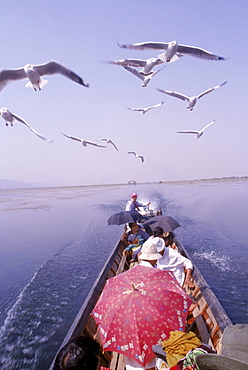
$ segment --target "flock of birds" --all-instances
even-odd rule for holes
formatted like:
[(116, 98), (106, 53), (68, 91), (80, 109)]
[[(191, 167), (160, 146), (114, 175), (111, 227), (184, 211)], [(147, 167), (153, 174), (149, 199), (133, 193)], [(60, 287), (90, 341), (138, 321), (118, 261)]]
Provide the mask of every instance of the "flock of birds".
[[(119, 47), (131, 50), (159, 50), (164, 51), (156, 57), (154, 57), (147, 59), (124, 59), (109, 61), (110, 64), (119, 65), (139, 78), (143, 81), (142, 87), (146, 87), (150, 81), (157, 73), (161, 71), (164, 67), (154, 70), (155, 66), (165, 63), (172, 63), (184, 56), (190, 56), (207, 60), (214, 60), (216, 61), (225, 60), (226, 58), (217, 55), (198, 47), (179, 44), (175, 40), (167, 43), (159, 42), (146, 42), (131, 44), (122, 44), (118, 43)], [(210, 88), (195, 96), (188, 96), (181, 93), (166, 90), (156, 89), (160, 92), (179, 99), (186, 101), (188, 104), (186, 108), (192, 111), (199, 99), (213, 91), (225, 85), (228, 82), (226, 81), (221, 84)], [(177, 131), (184, 134), (189, 133), (195, 135), (198, 140), (201, 137), (206, 129), (216, 121), (214, 120), (198, 131), (194, 130)], [(162, 102), (152, 106), (139, 108), (126, 107), (130, 110), (139, 112), (144, 115), (150, 110), (162, 106), (164, 102), (163, 100)], [(144, 156), (136, 154), (135, 152), (128, 152), (128, 154), (134, 154), (136, 158), (140, 158), (143, 163), (144, 161)], [(139, 70), (134, 68), (141, 68)]]
[[(183, 56), (190, 56), (207, 60), (225, 60), (225, 58), (216, 55), (201, 48), (197, 47), (178, 44), (176, 41), (166, 43), (162, 42), (146, 42), (131, 44), (117, 44), (122, 48), (132, 50), (158, 50), (163, 51), (160, 55), (145, 60), (139, 59), (123, 59), (106, 62), (112, 64), (119, 65), (142, 80), (142, 87), (146, 87), (152, 78), (166, 66), (156, 70), (152, 69), (158, 65), (174, 62)], [(41, 90), (49, 82), (41, 77), (45, 75), (60, 74), (83, 86), (88, 88), (90, 85), (74, 72), (55, 61), (50, 61), (46, 63), (39, 65), (28, 64), (21, 68), (16, 69), (2, 70), (0, 73), (0, 92), (9, 82), (25, 79), (29, 79), (25, 87), (30, 87), (37, 91)], [(206, 90), (198, 95), (189, 97), (181, 93), (166, 90), (156, 89), (160, 92), (188, 102), (187, 108), (192, 111), (198, 100), (207, 94), (225, 85), (227, 81), (221, 84)], [(6, 108), (0, 108), (0, 114), (7, 124), (12, 126), (15, 120), (22, 123), (41, 139), (47, 142), (54, 141), (45, 137), (32, 128), (26, 120), (11, 112)], [(89, 145), (102, 148), (106, 148), (106, 146), (96, 142), (90, 141), (62, 133), (64, 136), (75, 141), (81, 142), (84, 147)], [(126, 107), (132, 111), (137, 111), (144, 115), (150, 110), (162, 106), (164, 101), (160, 103), (152, 106), (141, 108), (136, 108)], [(199, 131), (194, 130), (178, 131), (178, 133), (188, 133), (196, 135), (196, 138), (200, 138), (208, 127), (213, 124), (214, 120)], [(110, 144), (118, 151), (116, 144), (110, 138), (101, 138), (95, 141), (103, 142)], [(144, 156), (140, 155), (133, 151), (128, 151), (127, 154), (132, 154), (137, 158), (144, 162)]]

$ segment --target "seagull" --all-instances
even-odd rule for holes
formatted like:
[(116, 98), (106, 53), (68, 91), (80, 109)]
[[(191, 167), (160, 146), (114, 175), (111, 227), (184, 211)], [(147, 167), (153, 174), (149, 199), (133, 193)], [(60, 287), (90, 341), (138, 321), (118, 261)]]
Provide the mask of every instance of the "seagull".
[(81, 142), (83, 146), (91, 145), (99, 147), (106, 148), (106, 146), (103, 146), (98, 144), (94, 142), (83, 139), (73, 136), (67, 135), (61, 132), (61, 134), (65, 135), (64, 136), (73, 140)]
[(130, 151), (126, 154), (134, 154), (136, 158), (140, 158), (143, 163), (144, 161), (144, 157), (141, 155), (136, 154), (134, 151)]
[(161, 68), (157, 70), (146, 75), (144, 75), (138, 71), (133, 68), (126, 66), (122, 67), (124, 68), (135, 75), (143, 81), (142, 87), (146, 87), (152, 78), (153, 77), (164, 68)]
[(227, 59), (216, 55), (201, 48), (197, 47), (179, 44), (175, 40), (167, 43), (161, 42), (146, 42), (131, 44), (122, 44), (118, 43), (119, 46), (123, 48), (135, 50), (165, 50), (165, 52), (158, 56), (161, 60), (167, 63), (176, 61), (182, 56), (186, 55), (195, 57), (208, 60), (223, 60)]
[(212, 91), (217, 89), (221, 87), (227, 83), (227, 81), (226, 81), (219, 85), (208, 89), (196, 96), (189, 97), (180, 93), (176, 92), (158, 89), (157, 90), (161, 92), (178, 98), (185, 101), (188, 101), (188, 106), (185, 108), (188, 108), (191, 112), (199, 99)]
[(35, 130), (23, 119), (17, 115), (9, 111), (8, 108), (3, 107), (3, 108), (0, 109), (0, 114), (5, 121), (7, 127), (8, 126), (10, 122), (10, 125), (13, 126), (13, 122), (16, 120), (19, 122), (23, 123), (25, 125), (36, 135), (43, 140), (47, 142), (53, 142), (53, 140), (52, 139), (48, 139), (45, 137), (41, 135)]
[(190, 130), (182, 131), (177, 132), (180, 133), (188, 133), (195, 134), (197, 139), (199, 139), (203, 134), (207, 127), (208, 127), (216, 121), (214, 119), (213, 121), (206, 125), (203, 129), (199, 131)]
[(142, 67), (142, 70), (139, 71), (140, 74), (146, 75), (152, 72), (153, 67), (160, 64), (165, 63), (159, 58), (150, 58), (146, 60), (136, 59), (126, 59), (111, 61), (107, 63), (118, 65), (125, 66), (139, 67), (137, 68)]
[(49, 75), (58, 73), (61, 74), (77, 83), (86, 87), (89, 87), (89, 84), (83, 81), (83, 79), (70, 70), (55, 61), (51, 61), (40, 65), (26, 64), (23, 68), (6, 70), (2, 70), (0, 73), (0, 90), (2, 90), (5, 85), (12, 81), (28, 78), (29, 82), (24, 86), (34, 88), (35, 91), (39, 90), (49, 82), (40, 77), (44, 75)]
[(101, 138), (97, 140), (100, 141), (106, 141), (106, 143), (108, 143), (109, 145), (109, 143), (113, 145), (116, 150), (118, 151), (118, 149), (114, 142), (110, 139), (108, 138)]
[(164, 104), (164, 101), (161, 102), (161, 103), (151, 106), (143, 108), (133, 108), (127, 107), (128, 109), (133, 111), (137, 111), (144, 115), (145, 114), (150, 110), (154, 108), (158, 107)]

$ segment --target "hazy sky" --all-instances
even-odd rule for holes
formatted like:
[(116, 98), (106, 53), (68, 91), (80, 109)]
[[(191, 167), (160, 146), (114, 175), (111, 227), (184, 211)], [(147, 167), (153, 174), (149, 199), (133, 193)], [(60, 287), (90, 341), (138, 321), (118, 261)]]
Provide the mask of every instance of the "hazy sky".
[[(143, 0), (90, 0), (55, 0), (29, 1), (9, 0), (1, 3), (1, 69), (19, 68), (28, 63), (41, 64), (53, 59), (58, 61), (78, 74), (90, 84), (89, 90), (59, 75), (48, 76), (49, 83), (39, 92), (26, 88), (24, 80), (8, 84), (1, 92), (1, 105), (27, 120), (32, 127), (45, 136), (54, 139), (52, 145), (42, 141), (18, 121), (13, 127), (5, 126), (4, 120), (0, 117), (0, 179), (57, 185), (79, 185), (117, 183), (127, 183), (130, 179), (139, 182), (176, 180), (248, 175), (247, 149), (248, 137), (247, 123), (248, 111), (247, 97), (248, 23), (247, 24), (248, 4), (247, 0)], [(181, 44), (201, 47), (218, 55), (229, 58), (225, 61), (208, 61), (186, 56), (174, 63), (169, 64), (157, 74), (146, 88), (141, 87), (142, 81), (121, 67), (104, 63), (111, 60), (127, 58), (144, 59), (159, 55), (160, 51), (137, 51), (121, 49), (116, 43), (130, 43), (150, 41), (168, 42), (176, 39)], [(176, 91), (188, 95), (196, 95), (227, 80), (228, 84), (200, 99), (193, 111), (186, 110), (186, 102), (158, 92), (156, 88)], [(94, 141), (103, 137), (111, 138), (119, 148), (119, 153), (111, 145), (106, 148), (84, 147), (79, 143), (65, 138), (60, 132)], [(193, 135), (178, 134), (177, 131), (191, 129), (199, 130), (214, 119), (216, 120), (198, 141)], [(164, 106), (150, 111), (145, 115), (130, 111), (126, 107), (143, 107), (156, 104), (165, 100)], [(126, 153), (133, 150), (145, 156), (145, 163)]]

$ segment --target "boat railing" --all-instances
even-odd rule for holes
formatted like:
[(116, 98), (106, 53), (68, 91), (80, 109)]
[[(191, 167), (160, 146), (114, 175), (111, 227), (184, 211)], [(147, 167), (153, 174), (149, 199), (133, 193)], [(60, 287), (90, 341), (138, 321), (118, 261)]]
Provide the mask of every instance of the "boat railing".
[[(194, 266), (193, 277), (195, 286), (192, 290), (186, 287), (186, 292), (199, 304), (188, 317), (188, 329), (196, 332), (202, 342), (208, 344), (220, 354), (221, 348), (221, 340), (225, 327), (232, 325), (231, 321), (224, 309), (208, 284), (196, 266)], [(189, 255), (179, 240), (175, 237), (175, 241), (181, 254), (190, 259), (191, 259)]]

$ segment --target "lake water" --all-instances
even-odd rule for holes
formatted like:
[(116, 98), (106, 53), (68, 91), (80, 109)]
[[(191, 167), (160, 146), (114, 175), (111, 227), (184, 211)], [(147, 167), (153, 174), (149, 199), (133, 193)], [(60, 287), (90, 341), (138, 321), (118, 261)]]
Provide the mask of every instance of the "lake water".
[(182, 226), (176, 230), (176, 234), (184, 245), (222, 304), (233, 323), (248, 323), (247, 265), (248, 261), (248, 229), (246, 225), (248, 218), (248, 182), (244, 180), (232, 181), (205, 181), (189, 183), (148, 184), (136, 185), (29, 189), (0, 191), (0, 232), (1, 236), (0, 253), (0, 369), (12, 370), (17, 369), (48, 369), (53, 357), (78, 311), (122, 231), (124, 226), (107, 226), (107, 219), (113, 213), (122, 211), (132, 192), (137, 192), (139, 201), (152, 202), (151, 208), (162, 207), (163, 213), (174, 217)]

